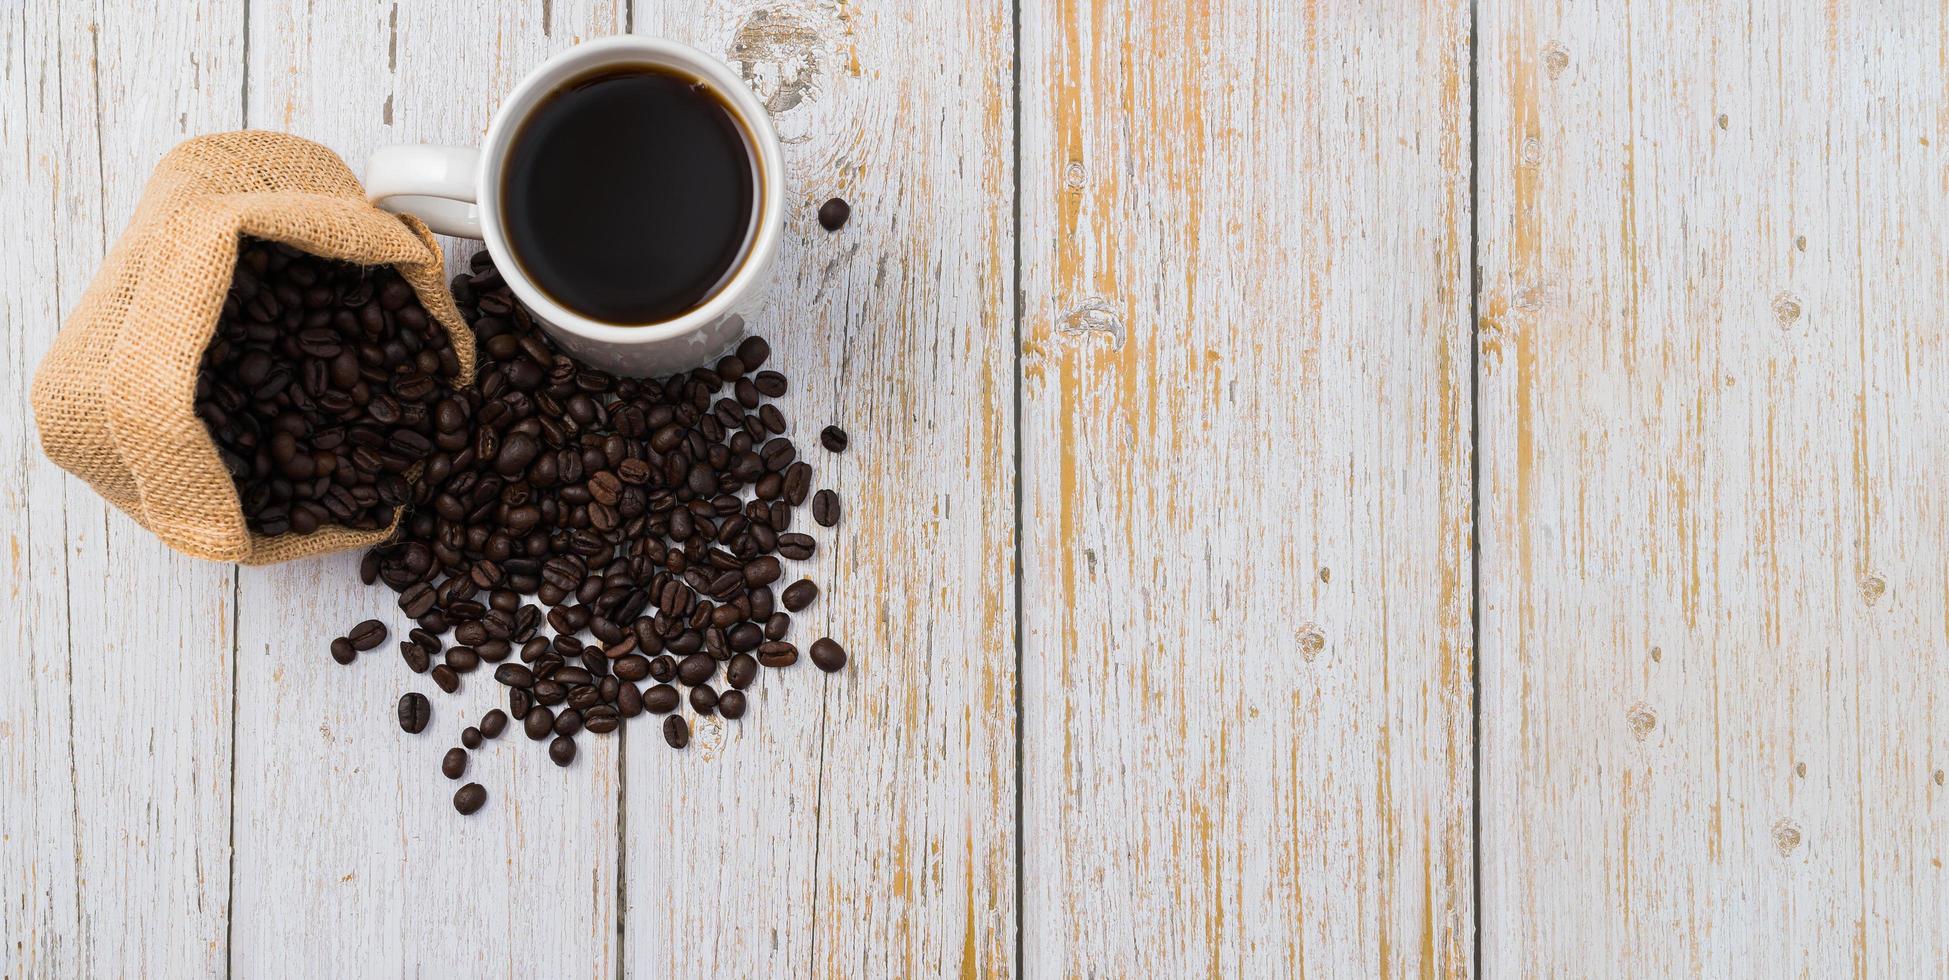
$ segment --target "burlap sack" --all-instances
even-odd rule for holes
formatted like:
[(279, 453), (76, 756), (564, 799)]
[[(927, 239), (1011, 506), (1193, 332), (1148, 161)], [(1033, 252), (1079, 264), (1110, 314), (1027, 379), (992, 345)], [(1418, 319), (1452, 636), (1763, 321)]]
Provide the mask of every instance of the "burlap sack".
[(192, 403), (197, 372), (231, 281), (241, 235), (279, 241), (319, 256), (370, 265), (393, 264), (452, 338), (465, 383), (471, 383), (475, 355), (472, 337), (445, 287), (442, 251), (418, 219), (383, 212), (367, 203), (358, 180), (335, 153), (324, 147), (286, 134), (248, 131), (196, 137), (177, 146), (158, 164), (131, 220), (37, 370), (31, 397), (46, 454), (175, 549), (199, 558), (262, 564), (368, 545), (391, 533), (326, 527), (308, 535), (263, 536), (248, 532), (237, 491)]

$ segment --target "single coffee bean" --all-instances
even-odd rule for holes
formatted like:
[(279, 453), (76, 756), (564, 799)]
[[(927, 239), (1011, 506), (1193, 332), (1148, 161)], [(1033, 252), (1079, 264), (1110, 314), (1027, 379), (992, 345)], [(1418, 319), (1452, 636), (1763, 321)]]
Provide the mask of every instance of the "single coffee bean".
[(641, 692), (634, 683), (623, 683), (619, 689), (615, 704), (621, 717), (626, 718), (636, 717), (642, 712), (644, 705)]
[(747, 707), (746, 696), (741, 690), (730, 690), (719, 695), (716, 704), (716, 711), (723, 717), (730, 720), (740, 719), (745, 713)]
[(632, 654), (615, 661), (613, 668), (615, 676), (625, 681), (639, 681), (649, 676), (651, 662), (648, 658)]
[(546, 706), (552, 706), (561, 704), (566, 700), (567, 688), (563, 685), (550, 679), (537, 680), (531, 691), (537, 703)]
[(566, 700), (570, 707), (579, 710), (585, 710), (602, 702), (599, 688), (593, 685), (584, 685), (571, 688)]
[(816, 543), (809, 535), (794, 532), (779, 535), (777, 548), (779, 555), (792, 560), (802, 560), (809, 559), (815, 551)]
[(584, 713), (583, 724), (585, 731), (596, 734), (605, 734), (615, 731), (620, 725), (619, 711), (616, 707), (608, 705), (599, 705)]
[(505, 663), (496, 668), (495, 679), (500, 683), (511, 687), (524, 689), (531, 688), (535, 683), (536, 679), (533, 672), (526, 666), (514, 663)]
[(581, 730), (582, 717), (579, 710), (572, 708), (567, 708), (556, 716), (553, 726), (553, 730), (557, 735), (570, 736)]
[(770, 640), (782, 640), (789, 632), (791, 618), (788, 613), (779, 610), (766, 619), (763, 630), (765, 639)]
[(770, 556), (764, 556), (744, 566), (742, 575), (744, 584), (750, 587), (764, 586), (776, 581), (780, 577), (781, 567), (777, 558)]
[(498, 739), (503, 732), (508, 721), (508, 715), (500, 709), (490, 709), (482, 718), (479, 727), (481, 734), (488, 739)]
[(409, 631), (409, 638), (425, 650), (430, 656), (441, 652), (443, 644), (439, 636), (423, 628), (414, 628)]
[(518, 688), (509, 688), (509, 713), (514, 720), (524, 720), (526, 716), (532, 709), (532, 697), (526, 690)]
[(388, 638), (388, 630), (384, 623), (375, 619), (368, 619), (357, 624), (347, 633), (347, 637), (354, 649), (361, 652), (368, 651), (376, 648)]
[(448, 750), (441, 763), (441, 772), (449, 779), (458, 779), (466, 771), (468, 758), (467, 751), (463, 748), (456, 747)]
[(849, 440), (847, 433), (836, 425), (828, 425), (821, 430), (819, 437), (822, 446), (827, 450), (835, 454), (842, 453), (848, 448)]
[(756, 677), (759, 663), (749, 654), (740, 653), (732, 657), (726, 668), (726, 678), (731, 687), (740, 690), (747, 687)]
[(436, 599), (432, 587), (421, 581), (400, 595), (398, 602), (399, 607), (408, 617), (417, 619), (432, 610)]
[(651, 659), (648, 672), (651, 680), (667, 683), (676, 677), (677, 660), (673, 657), (668, 655), (662, 655)]
[(458, 690), (460, 683), (459, 675), (449, 666), (445, 663), (433, 666), (430, 675), (435, 682), (445, 693), (453, 693)]
[(425, 673), (431, 664), (431, 658), (425, 649), (415, 642), (409, 640), (401, 642), (399, 646), (402, 657), (410, 669), (415, 673)]
[(576, 746), (573, 738), (568, 736), (559, 736), (552, 741), (549, 747), (549, 757), (558, 767), (568, 767), (573, 761), (576, 754)]
[(483, 735), (479, 728), (473, 726), (469, 726), (461, 732), (461, 741), (463, 746), (469, 750), (478, 749), (483, 741)]
[(809, 579), (803, 578), (786, 587), (779, 596), (785, 608), (791, 612), (799, 612), (811, 605), (818, 595), (818, 586)]
[(725, 641), (730, 651), (739, 653), (755, 649), (764, 639), (763, 633), (758, 623), (742, 622), (725, 632)]
[(677, 707), (680, 697), (676, 689), (668, 684), (659, 684), (642, 691), (642, 700), (644, 709), (652, 713), (660, 714), (669, 712)]
[(461, 622), (455, 627), (454, 638), (458, 644), (472, 646), (486, 642), (490, 637), (489, 631), (486, 624), (480, 621)]
[(417, 734), (423, 731), (430, 720), (431, 710), (429, 701), (424, 695), (416, 692), (411, 692), (404, 695), (399, 699), (397, 711), (399, 724), (402, 730), (410, 734)]
[(475, 650), (480, 660), (490, 663), (499, 663), (507, 659), (511, 652), (511, 646), (508, 640), (502, 639), (491, 639), (478, 645)]
[(473, 648), (465, 646), (456, 646), (448, 649), (445, 656), (445, 664), (457, 673), (468, 673), (478, 668), (481, 659)]
[(525, 733), (532, 740), (539, 740), (546, 737), (554, 730), (555, 718), (551, 709), (542, 705), (535, 705), (528, 710), (523, 720)]
[(822, 637), (811, 644), (808, 653), (812, 661), (820, 670), (830, 673), (842, 669), (846, 664), (847, 656), (843, 648), (836, 642), (829, 638)]
[(715, 690), (706, 683), (692, 688), (689, 694), (689, 701), (693, 709), (700, 715), (708, 715), (714, 713), (718, 700)]
[(678, 678), (686, 685), (694, 687), (707, 681), (716, 673), (717, 661), (706, 654), (696, 653), (685, 657), (677, 666)]
[(768, 358), (770, 351), (769, 345), (762, 337), (751, 336), (744, 339), (737, 348), (735, 354), (746, 372), (756, 371)]
[(532, 663), (551, 649), (551, 643), (547, 638), (535, 637), (525, 642), (521, 648), (520, 657), (523, 662)]
[(330, 651), (334, 660), (341, 665), (349, 665), (357, 658), (357, 651), (349, 637), (337, 637), (330, 643)]
[(848, 203), (840, 198), (834, 197), (825, 202), (818, 211), (818, 221), (823, 228), (828, 231), (836, 231), (845, 224), (850, 215), (850, 207)]
[(670, 715), (665, 721), (663, 731), (665, 740), (672, 748), (683, 749), (689, 744), (690, 736), (689, 725), (681, 715)]
[(837, 494), (830, 489), (822, 489), (812, 497), (812, 511), (815, 522), (821, 526), (831, 528), (840, 521), (840, 504)]
[(791, 666), (798, 658), (798, 651), (792, 643), (781, 641), (769, 641), (758, 647), (757, 658), (760, 664), (768, 668), (782, 668)]
[(463, 815), (470, 815), (480, 810), (487, 800), (487, 794), (483, 786), (478, 783), (468, 783), (456, 791), (453, 800), (455, 809)]

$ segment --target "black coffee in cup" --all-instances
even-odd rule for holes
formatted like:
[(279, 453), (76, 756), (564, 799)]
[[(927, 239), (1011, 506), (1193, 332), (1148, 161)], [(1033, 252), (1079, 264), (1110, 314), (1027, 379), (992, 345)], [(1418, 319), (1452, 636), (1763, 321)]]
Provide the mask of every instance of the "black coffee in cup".
[(733, 276), (753, 236), (756, 171), (749, 138), (729, 103), (703, 82), (656, 65), (612, 65), (558, 87), (528, 114), (510, 143), (498, 200), (510, 251), (530, 280), (556, 302), (583, 317), (623, 326), (651, 324), (672, 319), (702, 304)]

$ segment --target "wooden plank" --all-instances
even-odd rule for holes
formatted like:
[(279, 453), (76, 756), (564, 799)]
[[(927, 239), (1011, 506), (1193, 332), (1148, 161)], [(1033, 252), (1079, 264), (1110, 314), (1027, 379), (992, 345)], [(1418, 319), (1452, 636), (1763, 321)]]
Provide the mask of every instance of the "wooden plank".
[[(616, 972), (617, 752), (613, 739), (580, 739), (581, 758), (564, 772), (516, 729), (473, 755), (467, 777), (490, 789), (489, 807), (465, 820), (451, 809), (455, 783), (440, 777), (439, 760), (464, 727), (504, 700), (504, 690), (482, 671), (450, 697), (404, 667), (392, 642), (348, 669), (335, 665), (325, 652), (328, 639), (368, 615), (387, 620), (398, 638), (407, 624), (387, 590), (359, 586), (354, 555), (242, 573), (239, 634), (235, 958), (238, 976), (286, 972), (294, 961), (316, 975), (483, 975), (610, 976)], [(386, 143), (478, 141), (498, 98), (547, 53), (623, 27), (622, 1), (497, 7), (458, 3), (313, 3), (254, 0), (251, 11), (249, 120), (256, 126), (289, 130), (334, 147), (359, 171), (372, 147)], [(435, 720), (422, 737), (405, 736), (395, 723), (395, 700), (408, 689), (429, 694)]]
[[(786, 147), (789, 228), (767, 307), (751, 320), (796, 388), (782, 403), (823, 484), (843, 494), (848, 517), (830, 532), (816, 528), (821, 553), (787, 573), (813, 576), (825, 595), (796, 620), (799, 646), (827, 633), (848, 646), (852, 665), (828, 679), (805, 662), (753, 686), (750, 713), (740, 723), (708, 722), (690, 752), (672, 753), (649, 728), (629, 734), (626, 756), (628, 967), (638, 975), (970, 975), (1014, 972), (1013, 491), (1010, 15), (1005, 5), (690, 0), (636, 7), (635, 29), (693, 43), (736, 66), (766, 101)], [(832, 194), (852, 202), (852, 222), (836, 234), (819, 229), (814, 212)], [(816, 431), (834, 421), (850, 430), (854, 448), (838, 458), (817, 449)]]
[(135, 3), (14, 5), (4, 16), (4, 182), (0, 182), (0, 213), (11, 238), (0, 267), (0, 328), (5, 334), (8, 411), (0, 422), (9, 612), (0, 628), (7, 650), (0, 667), (0, 899), (0, 972), (9, 976), (184, 975), (223, 969), (227, 912), (233, 574), (228, 567), (178, 557), (41, 456), (26, 399), (31, 373), (133, 210), (146, 174), (166, 149), (187, 132), (233, 127), (239, 119), (239, 41), (202, 25), (243, 20), (239, 2), (201, 0), (157, 9)]
[(1023, 555), (1024, 972), (1036, 975), (1379, 975), (1468, 973), (1471, 947), (1468, 12), (1465, 6), (1209, 0), (1187, 3), (1022, 5)]
[(1940, 219), (1949, 110), (1949, 18), (1940, 6), (1629, 4), (1599, 19), (1568, 3), (1526, 2), (1481, 7), (1481, 252), (1483, 967), (1488, 974), (1581, 972), (1595, 962), (1627, 975), (1910, 976), (1949, 972), (1949, 798), (1943, 784), (1949, 741), (1938, 697), (1949, 677), (1949, 515), (1942, 487), (1949, 484), (1949, 342), (1940, 322), (1949, 289)]

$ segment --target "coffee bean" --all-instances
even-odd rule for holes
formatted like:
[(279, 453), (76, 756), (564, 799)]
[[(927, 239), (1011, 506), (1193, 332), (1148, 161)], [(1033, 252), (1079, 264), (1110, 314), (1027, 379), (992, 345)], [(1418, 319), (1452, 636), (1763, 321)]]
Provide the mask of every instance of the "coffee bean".
[(658, 682), (668, 682), (676, 677), (677, 669), (677, 660), (669, 655), (654, 657), (650, 662), (648, 672), (649, 677)]
[(346, 635), (354, 650), (362, 652), (371, 650), (376, 648), (388, 638), (388, 631), (384, 623), (375, 619), (368, 619), (354, 626)]
[(812, 497), (812, 511), (815, 522), (821, 526), (831, 528), (840, 521), (840, 504), (837, 494), (830, 489), (822, 489)]
[(836, 425), (829, 425), (821, 430), (819, 437), (822, 446), (827, 450), (835, 454), (842, 453), (848, 448), (849, 438), (846, 432)]
[(798, 651), (792, 643), (781, 641), (767, 641), (758, 648), (757, 659), (760, 664), (769, 668), (782, 668), (791, 666), (798, 660)]
[(526, 715), (532, 710), (532, 696), (525, 690), (518, 688), (509, 688), (509, 713), (515, 720), (525, 720)]
[(483, 786), (477, 783), (468, 783), (455, 792), (453, 803), (456, 810), (463, 815), (470, 815), (480, 810), (487, 800), (487, 794)]
[(490, 663), (499, 663), (507, 659), (511, 652), (511, 646), (508, 640), (502, 639), (491, 639), (478, 645), (475, 649), (480, 660)]
[(785, 608), (792, 612), (799, 612), (811, 605), (818, 595), (818, 586), (809, 579), (802, 578), (788, 586), (781, 592), (780, 599)]
[(523, 720), (525, 733), (532, 740), (539, 740), (548, 736), (554, 729), (555, 717), (551, 709), (542, 705), (533, 705), (527, 712)]
[(740, 653), (732, 657), (726, 666), (726, 679), (733, 689), (745, 689), (756, 677), (759, 663), (749, 654)]
[(759, 392), (765, 396), (775, 398), (783, 396), (788, 388), (788, 383), (784, 375), (771, 371), (762, 371), (753, 376), (753, 383)]
[(779, 611), (774, 613), (765, 620), (763, 631), (764, 638), (768, 640), (781, 640), (788, 634), (792, 618), (785, 612)]
[(460, 679), (457, 673), (445, 663), (433, 666), (430, 675), (435, 682), (445, 693), (453, 693), (459, 689)]
[(337, 637), (330, 643), (330, 651), (334, 660), (341, 665), (349, 665), (357, 658), (357, 651), (349, 637)]
[(679, 679), (686, 685), (693, 686), (704, 683), (716, 673), (717, 661), (705, 654), (699, 653), (687, 656), (679, 664), (677, 670)]
[(730, 690), (719, 695), (715, 706), (718, 714), (727, 719), (734, 720), (741, 718), (747, 709), (746, 695), (741, 690)]
[(623, 683), (620, 688), (616, 700), (616, 706), (621, 717), (626, 718), (636, 717), (642, 712), (644, 705), (642, 694), (634, 683)]
[(726, 644), (730, 651), (740, 653), (755, 649), (765, 639), (759, 624), (743, 622), (725, 632)]
[(409, 640), (401, 642), (399, 646), (402, 657), (410, 669), (415, 673), (426, 673), (431, 663), (431, 658), (425, 649), (415, 642)]
[(461, 732), (461, 741), (463, 746), (469, 750), (478, 749), (483, 742), (483, 735), (479, 728), (473, 726), (469, 726)]
[(539, 657), (551, 649), (551, 643), (547, 638), (536, 637), (525, 642), (522, 647), (520, 656), (523, 662), (532, 663)]
[(681, 715), (672, 715), (666, 719), (663, 729), (665, 741), (673, 748), (684, 749), (690, 742), (690, 732), (689, 725)]
[(836, 231), (845, 224), (850, 214), (850, 205), (840, 198), (834, 197), (825, 202), (818, 211), (818, 220), (821, 226), (828, 231)]
[(660, 714), (669, 712), (677, 707), (680, 697), (676, 689), (668, 684), (658, 684), (642, 691), (642, 700), (644, 709), (652, 713)]
[(650, 666), (650, 659), (637, 655), (631, 654), (616, 661), (613, 666), (615, 676), (625, 681), (639, 681), (649, 676)]
[(557, 735), (570, 736), (581, 730), (582, 717), (579, 710), (572, 708), (567, 708), (556, 716), (552, 729)]
[(689, 701), (694, 711), (701, 715), (709, 715), (715, 711), (718, 699), (715, 690), (707, 684), (702, 684), (691, 689), (689, 695)]
[(583, 713), (583, 725), (586, 731), (596, 734), (605, 734), (615, 731), (620, 725), (620, 712), (616, 707), (609, 705), (599, 705)]
[(441, 772), (449, 779), (458, 779), (466, 771), (468, 758), (465, 748), (450, 748), (443, 758), (441, 765)]
[(751, 587), (764, 586), (776, 581), (780, 577), (781, 567), (777, 558), (770, 556), (764, 556), (744, 566), (742, 576), (744, 585)]
[(397, 711), (399, 724), (402, 730), (410, 734), (418, 734), (424, 730), (430, 720), (431, 710), (429, 701), (425, 696), (416, 692), (411, 692), (404, 695), (399, 699)]
[(576, 746), (572, 737), (564, 736), (559, 736), (552, 741), (548, 750), (551, 761), (560, 767), (568, 767), (573, 761), (576, 754)]
[(479, 727), (481, 734), (488, 739), (498, 739), (503, 732), (508, 721), (508, 715), (498, 708), (489, 710), (482, 718)]
[(531, 691), (537, 703), (546, 706), (552, 706), (562, 704), (567, 698), (567, 688), (563, 685), (552, 680), (543, 679), (536, 682)]
[(433, 588), (422, 582), (413, 586), (400, 595), (398, 602), (399, 607), (408, 617), (417, 618), (432, 610), (435, 600)]
[(744, 339), (737, 348), (735, 355), (739, 360), (745, 372), (756, 371), (768, 358), (770, 351), (769, 345), (762, 337), (751, 336)]
[(808, 535), (794, 532), (780, 535), (777, 547), (779, 555), (792, 560), (805, 560), (810, 558), (816, 549), (816, 542)]
[(474, 649), (466, 646), (456, 646), (448, 649), (445, 656), (445, 664), (457, 673), (467, 673), (479, 668), (480, 658)]
[(815, 666), (828, 673), (837, 671), (844, 667), (848, 658), (843, 648), (830, 638), (821, 638), (814, 641), (809, 648), (808, 653)]

